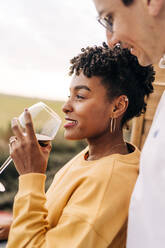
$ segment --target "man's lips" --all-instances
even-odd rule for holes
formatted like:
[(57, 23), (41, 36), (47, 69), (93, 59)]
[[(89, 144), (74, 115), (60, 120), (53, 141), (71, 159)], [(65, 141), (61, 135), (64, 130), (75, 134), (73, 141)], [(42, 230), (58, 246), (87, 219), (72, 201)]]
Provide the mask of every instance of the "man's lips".
[(135, 47), (131, 47), (130, 51), (132, 55), (135, 55), (136, 57), (136, 52), (134, 48)]
[(64, 125), (64, 128), (73, 127), (76, 125), (77, 125), (78, 121), (73, 119), (67, 118), (64, 119), (67, 121)]

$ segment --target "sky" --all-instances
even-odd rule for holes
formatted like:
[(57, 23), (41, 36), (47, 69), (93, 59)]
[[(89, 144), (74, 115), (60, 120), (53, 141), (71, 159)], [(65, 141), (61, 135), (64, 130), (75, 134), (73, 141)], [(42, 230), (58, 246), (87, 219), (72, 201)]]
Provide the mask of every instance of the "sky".
[(70, 59), (78, 54), (81, 48), (89, 45), (102, 44), (103, 41), (106, 41), (105, 31), (96, 20), (97, 13), (92, 0), (27, 0), (4, 0), (0, 2), (0, 93), (19, 95), (57, 100), (65, 100), (67, 96), (71, 77), (68, 76), (69, 64)]

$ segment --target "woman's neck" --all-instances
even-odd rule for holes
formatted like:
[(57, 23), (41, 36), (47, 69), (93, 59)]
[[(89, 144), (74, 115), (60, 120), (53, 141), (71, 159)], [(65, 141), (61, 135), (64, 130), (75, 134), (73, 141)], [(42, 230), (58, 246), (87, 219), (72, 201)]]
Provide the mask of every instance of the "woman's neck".
[(115, 136), (115, 134), (111, 134), (107, 135), (104, 137), (103, 136), (95, 138), (96, 139), (89, 139), (87, 140), (89, 148), (89, 153), (88, 160), (95, 160), (115, 153), (124, 154), (122, 155), (128, 154), (128, 151), (126, 143), (124, 142), (122, 132), (118, 132)]

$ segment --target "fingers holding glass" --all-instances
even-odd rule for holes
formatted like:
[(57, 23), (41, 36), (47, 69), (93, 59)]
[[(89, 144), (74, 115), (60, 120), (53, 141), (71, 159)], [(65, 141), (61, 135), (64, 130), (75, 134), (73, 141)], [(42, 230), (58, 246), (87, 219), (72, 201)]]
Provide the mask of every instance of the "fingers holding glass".
[(18, 139), (20, 140), (24, 139), (24, 135), (19, 123), (18, 119), (17, 118), (13, 118), (11, 122), (11, 126), (14, 134), (17, 138)]
[[(36, 164), (32, 166), (32, 170), (36, 172), (40, 172), (44, 173), (46, 169), (46, 165), (51, 148), (51, 142), (55, 137), (56, 134), (59, 129), (61, 122), (61, 118), (48, 106), (42, 102), (38, 102), (27, 109), (17, 118), (12, 119), (12, 129), (15, 136), (12, 136), (9, 141), (9, 145), (10, 151), (11, 156), (8, 157), (0, 167), (0, 175), (4, 170), (11, 162), (13, 157), (17, 168), (16, 169), (20, 167), (25, 165), (29, 161), (36, 161)], [(23, 172), (21, 167), (21, 173), (26, 173), (24, 170)], [(32, 171), (29, 167), (28, 172)]]
[(16, 136), (11, 136), (9, 140), (9, 145), (13, 145), (11, 144), (14, 143), (16, 140)]
[(37, 141), (34, 130), (33, 125), (33, 124), (30, 112), (27, 110), (29, 109), (25, 109), (24, 113), (25, 125), (25, 129), (27, 136), (31, 138), (33, 140)]

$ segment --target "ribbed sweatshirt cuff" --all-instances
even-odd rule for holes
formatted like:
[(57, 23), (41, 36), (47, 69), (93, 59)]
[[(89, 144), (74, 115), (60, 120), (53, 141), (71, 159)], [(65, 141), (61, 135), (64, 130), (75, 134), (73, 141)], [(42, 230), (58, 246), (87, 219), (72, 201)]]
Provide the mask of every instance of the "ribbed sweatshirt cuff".
[(45, 184), (46, 176), (45, 174), (35, 173), (27, 173), (29, 174), (21, 175), (19, 178), (19, 189), (18, 191), (19, 197), (30, 193), (36, 193), (45, 194)]

